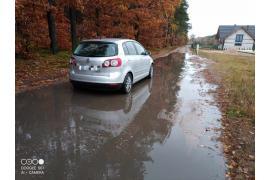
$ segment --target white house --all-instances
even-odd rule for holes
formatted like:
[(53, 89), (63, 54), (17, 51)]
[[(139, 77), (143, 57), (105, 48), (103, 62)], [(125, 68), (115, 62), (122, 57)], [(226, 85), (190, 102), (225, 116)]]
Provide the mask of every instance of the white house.
[(219, 43), (218, 48), (224, 50), (232, 50), (230, 49), (239, 50), (254, 50), (255, 48), (255, 26), (253, 25), (244, 25), (246, 26), (240, 25), (242, 26), (236, 25), (223, 25), (219, 26), (218, 31), (216, 37)]

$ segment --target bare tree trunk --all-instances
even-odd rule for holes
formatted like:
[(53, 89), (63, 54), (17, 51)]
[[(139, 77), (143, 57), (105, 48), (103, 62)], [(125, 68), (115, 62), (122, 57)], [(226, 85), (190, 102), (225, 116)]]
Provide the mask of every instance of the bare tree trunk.
[(136, 21), (134, 25), (133, 25), (135, 32), (135, 40), (138, 41), (139, 41), (140, 33), (140, 23), (139, 25), (140, 20), (138, 15), (136, 13)]
[(76, 30), (76, 10), (72, 7), (70, 7), (69, 10), (69, 17), (70, 21), (71, 35), (72, 47), (72, 51), (74, 51), (76, 47), (77, 43)]
[[(51, 39), (50, 47), (53, 54), (56, 54), (58, 50), (57, 45), (56, 31), (55, 20), (55, 19), (51, 11), (48, 11), (47, 14), (48, 25), (49, 33), (50, 41)], [(53, 4), (53, 0), (48, 0), (49, 4), (51, 5)]]
[[(169, 43), (169, 22), (168, 22), (167, 22), (165, 34), (165, 46), (167, 47)], [(166, 16), (167, 20), (168, 21), (168, 19)]]
[(100, 15), (100, 10), (101, 9), (97, 8), (95, 10), (95, 18), (96, 32), (98, 38), (100, 35), (100, 25), (99, 21)]

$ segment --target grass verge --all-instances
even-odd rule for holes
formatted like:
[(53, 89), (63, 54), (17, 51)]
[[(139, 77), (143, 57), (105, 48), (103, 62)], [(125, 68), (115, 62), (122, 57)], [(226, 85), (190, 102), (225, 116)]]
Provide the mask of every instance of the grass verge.
[(24, 59), (16, 58), (15, 64), (16, 70), (15, 68), (16, 86), (16, 93), (37, 88), (40, 87), (52, 84), (56, 82), (63, 81), (68, 79), (67, 72), (69, 62), (70, 52), (66, 51), (61, 51), (54, 55), (50, 53), (50, 51), (46, 49), (41, 49), (35, 53), (34, 58), (30, 59)]
[(254, 158), (255, 150), (255, 111), (255, 56), (249, 56), (237, 54), (226, 54), (203, 50), (199, 52), (199, 56), (204, 57), (210, 60), (208, 68), (205, 72), (206, 79), (213, 83), (219, 84), (218, 93), (218, 97), (217, 98), (223, 114), (222, 119), (223, 130), (221, 139), (224, 145), (224, 152), (227, 158), (227, 165), (228, 169), (227, 176), (228, 176), (234, 179), (255, 179), (255, 156)]
[(202, 51), (199, 55), (205, 57), (214, 61), (212, 68), (216, 74), (220, 77), (224, 88), (227, 93), (228, 99), (232, 102), (228, 108), (227, 115), (232, 118), (237, 117), (245, 117), (250, 119), (252, 123), (255, 123), (254, 119), (255, 111), (255, 56), (246, 56), (212, 53), (208, 51)]

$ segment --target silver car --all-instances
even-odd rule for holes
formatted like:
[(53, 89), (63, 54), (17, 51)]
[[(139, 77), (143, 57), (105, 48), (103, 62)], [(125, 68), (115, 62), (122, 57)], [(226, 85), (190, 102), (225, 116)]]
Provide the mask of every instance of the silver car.
[(70, 68), (69, 75), (70, 81), (75, 88), (83, 84), (91, 85), (95, 87), (102, 87), (117, 88), (121, 89), (125, 93), (130, 93), (133, 84), (146, 77), (151, 78), (153, 75), (153, 60), (151, 57), (149, 52), (138, 42), (134, 40), (128, 39), (92, 39), (90, 40), (85, 40), (80, 43), (75, 50), (70, 60)]

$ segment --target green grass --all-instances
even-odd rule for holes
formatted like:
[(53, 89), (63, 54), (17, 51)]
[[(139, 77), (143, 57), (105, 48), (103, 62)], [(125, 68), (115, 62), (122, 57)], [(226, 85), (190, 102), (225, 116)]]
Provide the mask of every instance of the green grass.
[(219, 77), (223, 86), (224, 90), (228, 95), (228, 99), (230, 102), (229, 106), (226, 111), (227, 116), (231, 118), (234, 117), (243, 117), (250, 118), (254, 124), (255, 118), (255, 56), (236, 55), (232, 55), (212, 52), (210, 51), (200, 51), (199, 54), (200, 56), (205, 57), (214, 61), (213, 65), (211, 70)]
[(68, 68), (68, 64), (70, 56), (71, 56), (71, 52), (65, 51), (59, 51), (57, 54), (53, 55), (50, 51), (46, 49), (41, 49), (43, 50), (39, 50), (38, 55), (38, 59), (41, 61), (46, 61), (50, 64), (56, 68)]
[(57, 68), (68, 68), (68, 64), (70, 56), (71, 56), (71, 52), (67, 51), (59, 51), (57, 54), (53, 55), (50, 51), (49, 49), (38, 49), (40, 50), (36, 50), (33, 54), (34, 54), (33, 58), (29, 59), (16, 58), (16, 66), (19, 66), (23, 64), (30, 64), (30, 67), (32, 62), (40, 63), (45, 64), (50, 67)]

